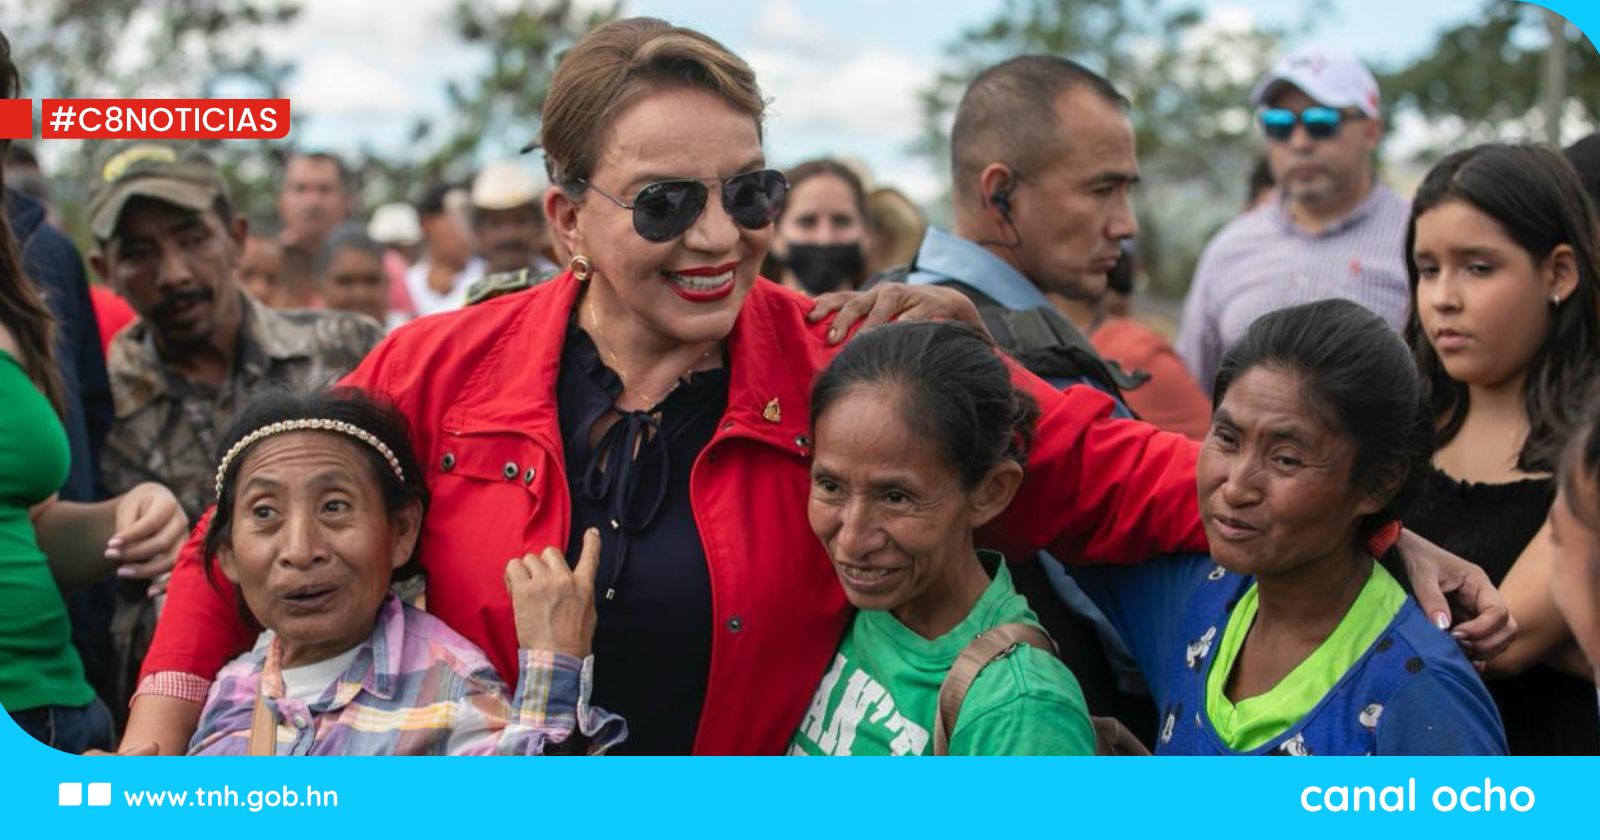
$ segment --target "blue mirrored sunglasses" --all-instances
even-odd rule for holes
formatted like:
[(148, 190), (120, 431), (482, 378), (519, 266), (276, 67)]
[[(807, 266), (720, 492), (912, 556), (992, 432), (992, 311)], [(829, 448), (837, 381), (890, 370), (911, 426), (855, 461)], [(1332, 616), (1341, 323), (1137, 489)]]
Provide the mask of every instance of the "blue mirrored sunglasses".
[(1259, 117), (1263, 132), (1271, 141), (1284, 142), (1290, 138), (1297, 123), (1304, 125), (1309, 136), (1314, 139), (1321, 140), (1336, 136), (1347, 117), (1340, 110), (1319, 106), (1311, 106), (1299, 112), (1284, 108), (1274, 108), (1261, 110)]

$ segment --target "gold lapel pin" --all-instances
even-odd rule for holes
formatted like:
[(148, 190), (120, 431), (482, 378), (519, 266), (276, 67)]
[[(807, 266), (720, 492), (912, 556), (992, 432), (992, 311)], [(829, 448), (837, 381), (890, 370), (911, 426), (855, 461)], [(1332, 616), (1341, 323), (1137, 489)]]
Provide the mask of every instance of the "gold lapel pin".
[(775, 424), (781, 422), (781, 411), (778, 399), (774, 398), (765, 405), (762, 415), (765, 420)]

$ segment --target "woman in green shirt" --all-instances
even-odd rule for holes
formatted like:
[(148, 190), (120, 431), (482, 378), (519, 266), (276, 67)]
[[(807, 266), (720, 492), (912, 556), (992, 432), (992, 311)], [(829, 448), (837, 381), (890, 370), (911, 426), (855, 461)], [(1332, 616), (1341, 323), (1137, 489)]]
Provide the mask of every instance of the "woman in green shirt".
[[(811, 405), (815, 444), (809, 512), (812, 529), (826, 546), (846, 595), (858, 610), (791, 743), (790, 754), (873, 755), (932, 755), (939, 688), (960, 654), (976, 636), (1005, 624), (1039, 625), (1037, 618), (1012, 585), (1002, 557), (974, 549), (973, 531), (1003, 511), (1018, 488), (1038, 409), (1029, 397), (1013, 388), (1008, 370), (986, 338), (964, 326), (927, 322), (891, 324), (863, 334), (849, 344), (814, 384)], [(973, 681), (950, 731), (949, 754), (1092, 754), (1095, 742), (1082, 692), (1070, 671), (1046, 649), (1021, 645), (983, 669)]]
[(27, 348), (22, 339), (39, 333), (48, 320), (36, 320), (26, 305), (43, 306), (29, 297), (10, 257), (9, 236), (0, 241), (0, 380), (0, 484), (0, 704), (27, 733), (68, 753), (111, 746), (110, 715), (96, 700), (70, 639), (71, 629), (60, 591), (88, 583), (122, 567), (128, 576), (152, 577), (171, 568), (188, 522), (172, 493), (158, 484), (143, 484), (110, 501), (85, 504), (59, 501), (54, 493), (67, 477), (69, 453), (65, 431), (48, 393), (51, 368), (30, 370), (29, 360), (49, 359), (47, 342)]
[[(89, 583), (121, 567), (124, 576), (154, 577), (170, 569), (187, 530), (187, 520), (172, 493), (158, 484), (144, 484), (115, 499), (89, 505), (59, 501), (54, 494), (67, 477), (70, 450), (60, 416), (62, 389), (50, 352), (55, 326), (36, 288), (21, 272), (16, 247), (6, 227), (0, 224), (0, 430), (0, 577), (0, 705), (24, 731), (46, 744), (71, 753), (113, 744), (110, 714), (96, 699), (70, 640), (71, 628), (59, 590)], [(0, 96), (15, 96), (5, 48), (0, 38)]]

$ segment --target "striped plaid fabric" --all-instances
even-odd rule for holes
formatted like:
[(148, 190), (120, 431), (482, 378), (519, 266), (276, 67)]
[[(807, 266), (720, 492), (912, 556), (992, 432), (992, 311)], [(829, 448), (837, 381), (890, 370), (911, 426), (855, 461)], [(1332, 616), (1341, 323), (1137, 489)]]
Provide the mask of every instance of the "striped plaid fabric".
[(519, 682), (514, 693), (508, 692), (486, 657), (478, 648), (431, 615), (404, 605), (392, 593), (381, 607), (374, 631), (347, 669), (317, 701), (307, 704), (285, 695), (279, 660), (281, 645), (269, 631), (255, 649), (226, 665), (213, 683), (189, 750), (190, 755), (246, 755), (257, 690), (264, 690), (267, 706), (276, 714), (277, 755), (537, 755), (566, 742), (575, 730), (587, 738), (587, 751), (602, 753), (624, 740), (628, 729), (621, 717), (589, 705), (594, 661), (546, 651), (520, 650)]
[(1409, 202), (1381, 184), (1375, 184), (1365, 200), (1348, 216), (1315, 235), (1295, 226), (1284, 199), (1273, 200), (1227, 224), (1207, 245), (1196, 268), (1185, 304), (1176, 349), (1208, 395), (1223, 354), (1260, 316), (1295, 305), (1336, 298), (1354, 301), (1386, 319), (1395, 330), (1401, 330), (1409, 311), (1410, 297), (1403, 242), (1410, 211)]

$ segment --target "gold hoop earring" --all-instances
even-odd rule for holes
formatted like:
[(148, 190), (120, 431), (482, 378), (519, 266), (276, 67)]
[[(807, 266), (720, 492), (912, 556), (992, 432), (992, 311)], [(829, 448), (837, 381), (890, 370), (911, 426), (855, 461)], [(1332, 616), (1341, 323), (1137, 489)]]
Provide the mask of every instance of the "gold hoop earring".
[(585, 256), (580, 254), (573, 256), (569, 262), (569, 268), (578, 282), (585, 282), (592, 276), (593, 270), (592, 262)]

